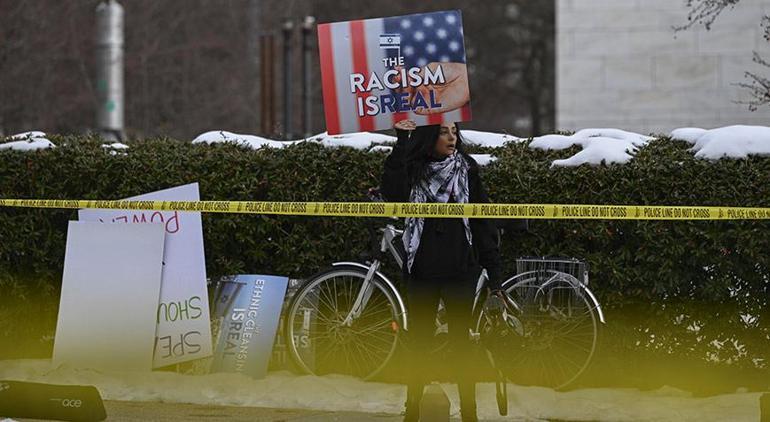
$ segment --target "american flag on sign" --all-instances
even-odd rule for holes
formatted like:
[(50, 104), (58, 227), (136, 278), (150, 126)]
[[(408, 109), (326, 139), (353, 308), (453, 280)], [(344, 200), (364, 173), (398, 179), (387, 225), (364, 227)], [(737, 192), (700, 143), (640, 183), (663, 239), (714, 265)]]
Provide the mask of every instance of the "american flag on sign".
[[(385, 85), (383, 77), (386, 72), (395, 68), (400, 57), (405, 69), (422, 68), (431, 63), (466, 63), (464, 45), (461, 13), (457, 11), (440, 12), (324, 24), (318, 25), (319, 47), (327, 131), (331, 134), (378, 130), (391, 128), (395, 122), (408, 118), (414, 120), (418, 125), (439, 124), (443, 122), (468, 121), (471, 117), (469, 101), (459, 108), (442, 113), (422, 115), (395, 107), (389, 108), (382, 96), (394, 96), (404, 90), (375, 85), (367, 93), (353, 88), (354, 75), (365, 75), (364, 87), (370, 88), (370, 75), (374, 74)], [(362, 107), (367, 99), (378, 104), (379, 112), (374, 115), (361, 114)], [(436, 103), (442, 103), (441, 94), (436, 92)]]

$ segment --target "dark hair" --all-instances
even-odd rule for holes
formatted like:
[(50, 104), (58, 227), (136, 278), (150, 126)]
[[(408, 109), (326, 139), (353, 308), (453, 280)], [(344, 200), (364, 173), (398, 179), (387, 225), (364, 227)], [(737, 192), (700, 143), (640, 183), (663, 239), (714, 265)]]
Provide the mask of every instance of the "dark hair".
[[(410, 186), (415, 184), (424, 177), (428, 162), (431, 160), (437, 142), (440, 134), (441, 125), (430, 125), (426, 126), (420, 126), (413, 130), (410, 137), (410, 142), (411, 146), (407, 158), (407, 169)], [(457, 130), (457, 137), (456, 148), (457, 152), (463, 156), (469, 164), (471, 172), (477, 171), (478, 165), (474, 159), (466, 152), (464, 142), (460, 132), (459, 124), (455, 123)]]

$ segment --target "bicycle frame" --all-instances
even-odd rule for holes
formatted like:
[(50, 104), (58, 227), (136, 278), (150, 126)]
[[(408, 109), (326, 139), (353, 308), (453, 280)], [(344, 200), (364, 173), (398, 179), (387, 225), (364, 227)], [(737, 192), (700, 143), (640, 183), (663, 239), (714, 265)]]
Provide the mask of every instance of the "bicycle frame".
[[(401, 326), (403, 329), (408, 330), (408, 326), (407, 311), (403, 299), (394, 284), (383, 274), (379, 270), (381, 263), (380, 256), (378, 256), (368, 266), (357, 262), (338, 262), (331, 264), (334, 266), (355, 266), (367, 270), (366, 276), (350, 311), (343, 322), (344, 326), (351, 326), (353, 321), (360, 316), (361, 313), (366, 306), (375, 286), (371, 282), (375, 275), (381, 278), (386, 283), (393, 293), (398, 302), (402, 317)], [(393, 225), (388, 224), (385, 228), (380, 229), (383, 233), (380, 245), (380, 255), (390, 252), (400, 267), (404, 263), (400, 255), (391, 242), (404, 231), (396, 229)]]
[[(392, 281), (379, 271), (381, 264), (380, 258), (386, 256), (388, 252), (401, 268), (403, 264), (403, 260), (397, 249), (393, 245), (393, 240), (403, 234), (403, 230), (396, 229), (393, 225), (389, 224), (383, 228), (379, 229), (382, 233), (379, 250), (379, 255), (368, 265), (351, 261), (333, 263), (332, 266), (354, 266), (368, 271), (350, 311), (347, 315), (342, 324), (346, 326), (351, 326), (354, 320), (359, 317), (366, 306), (374, 288), (371, 282), (375, 275), (383, 279), (393, 293), (397, 300), (402, 314), (402, 328), (408, 331), (408, 324), (407, 311), (402, 296)], [(479, 276), (475, 291), (472, 314), (475, 315), (479, 304), (483, 289), (488, 279), (487, 273), (484, 268)], [(507, 297), (508, 304), (520, 312), (520, 307), (511, 298)], [(471, 336), (479, 336), (474, 332), (471, 328)]]

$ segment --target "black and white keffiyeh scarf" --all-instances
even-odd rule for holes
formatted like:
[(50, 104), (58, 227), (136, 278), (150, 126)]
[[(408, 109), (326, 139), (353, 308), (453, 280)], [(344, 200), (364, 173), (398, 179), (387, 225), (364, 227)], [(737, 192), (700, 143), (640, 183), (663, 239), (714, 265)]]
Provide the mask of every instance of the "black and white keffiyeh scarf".
[[(434, 161), (428, 162), (425, 176), (417, 183), (412, 188), (409, 201), (413, 203), (447, 203), (452, 195), (457, 203), (468, 203), (469, 195), (468, 175), (469, 165), (464, 156), (456, 151), (453, 154), (440, 161)], [(424, 225), (424, 218), (407, 217), (403, 238), (403, 242), (407, 255), (407, 268), (410, 273), (420, 242)], [(472, 245), (472, 236), (468, 218), (463, 218), (467, 240)]]

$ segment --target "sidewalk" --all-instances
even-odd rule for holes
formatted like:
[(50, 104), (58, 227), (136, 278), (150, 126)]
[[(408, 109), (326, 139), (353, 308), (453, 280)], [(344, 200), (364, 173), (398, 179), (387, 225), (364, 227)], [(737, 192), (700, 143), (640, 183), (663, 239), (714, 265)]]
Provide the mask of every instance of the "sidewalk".
[[(261, 421), (280, 422), (284, 421), (315, 422), (337, 421), (344, 422), (400, 422), (404, 416), (383, 413), (341, 412), (333, 412), (268, 408), (205, 405), (173, 403), (147, 402), (104, 401), (108, 422), (146, 422), (187, 421), (248, 422)], [(39, 421), (35, 419), (13, 419), (20, 422), (28, 422)], [(510, 421), (523, 421), (525, 420), (511, 417)], [(451, 418), (450, 421), (459, 421), (459, 418)]]
[(336, 413), (321, 411), (229, 406), (219, 406), (171, 403), (107, 401), (105, 405), (108, 417), (106, 421), (132, 422), (147, 421), (226, 421), (230, 422), (247, 421), (300, 421), (304, 422), (337, 421), (392, 422), (401, 421), (402, 417), (398, 415), (376, 414), (353, 412), (342, 412)]

